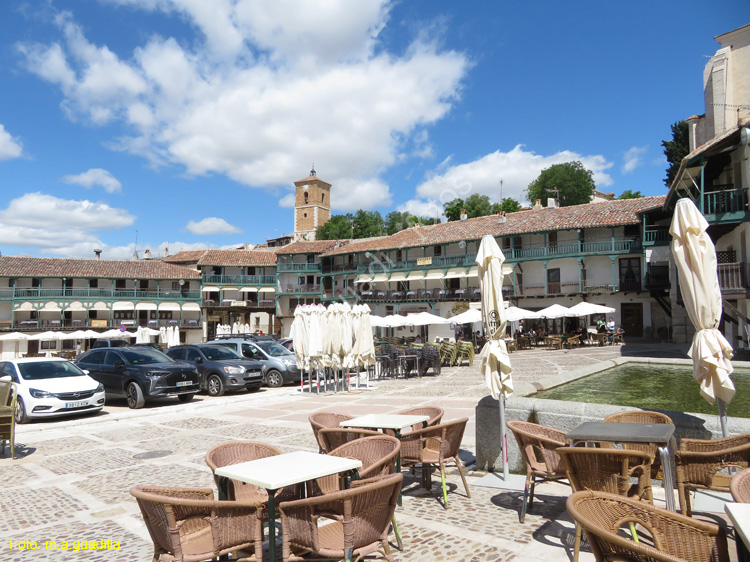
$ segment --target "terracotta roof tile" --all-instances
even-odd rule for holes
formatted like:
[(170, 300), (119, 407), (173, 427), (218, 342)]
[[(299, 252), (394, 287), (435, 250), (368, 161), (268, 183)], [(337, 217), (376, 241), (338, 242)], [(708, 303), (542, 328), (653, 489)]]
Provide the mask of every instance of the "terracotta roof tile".
[(314, 241), (298, 241), (278, 248), (276, 252), (278, 254), (297, 254), (320, 253), (333, 249), (345, 244), (349, 243), (349, 240), (316, 240)]
[(276, 266), (276, 253), (268, 250), (207, 250), (197, 264), (201, 266)]
[(149, 279), (200, 279), (201, 275), (198, 271), (177, 265), (166, 263), (159, 260), (114, 260), (28, 257), (0, 256), (0, 274), (4, 277), (33, 277), (37, 278), (50, 277), (134, 279), (142, 280)]
[(376, 251), (450, 243), (461, 241), (477, 240), (488, 234), (497, 237), (540, 232), (585, 228), (620, 226), (641, 223), (639, 212), (661, 207), (665, 200), (665, 195), (632, 199), (617, 200), (552, 209), (530, 210), (507, 214), (505, 224), (499, 224), (495, 215), (432, 225), (409, 228), (390, 236), (365, 240), (354, 240), (345, 246), (328, 251), (323, 256), (330, 256), (369, 251)]
[(203, 249), (201, 250), (191, 250), (178, 252), (177, 254), (172, 255), (161, 258), (156, 258), (166, 263), (172, 263), (177, 264), (198, 262), (199, 260), (207, 250)]

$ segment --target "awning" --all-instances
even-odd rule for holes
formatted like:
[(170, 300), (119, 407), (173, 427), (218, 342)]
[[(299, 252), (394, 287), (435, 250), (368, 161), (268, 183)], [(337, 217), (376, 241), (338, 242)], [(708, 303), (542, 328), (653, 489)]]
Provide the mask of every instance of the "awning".
[(156, 303), (150, 302), (140, 302), (136, 304), (135, 309), (138, 310), (153, 311), (157, 310), (157, 306)]
[(401, 281), (406, 280), (407, 273), (403, 272), (396, 272), (391, 275), (390, 280), (391, 281)]
[(478, 277), (478, 266), (475, 266), (471, 267), (466, 275), (468, 277)]
[(276, 291), (276, 289), (272, 287), (263, 287), (259, 289), (260, 294), (261, 293), (275, 293)]
[(201, 309), (200, 305), (197, 303), (185, 303), (183, 306), (183, 311), (200, 311)]
[(431, 280), (442, 279), (446, 276), (445, 275), (442, 270), (431, 270), (426, 273), (425, 278), (427, 280)]
[(49, 311), (62, 311), (61, 307), (57, 304), (53, 302), (47, 302), (44, 307), (40, 310), (40, 312)]
[(359, 276), (358, 277), (355, 281), (355, 283), (364, 283), (372, 281), (373, 277), (373, 276), (365, 274)]
[(73, 301), (66, 306), (66, 310), (69, 311), (81, 311), (85, 310), (85, 308), (81, 302), (79, 301)]
[(243, 287), (239, 290), (242, 292), (258, 292), (258, 288), (256, 287)]
[(159, 304), (158, 309), (161, 311), (178, 311), (180, 310), (180, 306), (178, 303), (174, 302), (163, 302)]
[(223, 291), (239, 291), (239, 287), (229, 286), (225, 286), (220, 289)]
[(112, 308), (113, 311), (132, 310), (134, 309), (134, 303), (127, 301), (120, 301), (113, 303)]
[(28, 311), (37, 310), (31, 302), (23, 302), (21, 305), (15, 308), (16, 311)]
[(464, 268), (450, 268), (445, 275), (445, 279), (456, 278), (461, 278), (467, 276), (466, 272)]
[(203, 292), (219, 292), (219, 287), (213, 286), (205, 286), (200, 290)]
[(105, 302), (101, 301), (97, 301), (91, 308), (93, 310), (109, 310), (109, 308)]
[(383, 282), (388, 281), (388, 275), (385, 273), (377, 273), (372, 279), (372, 283), (379, 282)]
[(425, 273), (421, 271), (413, 271), (408, 274), (407, 279), (408, 281), (421, 280), (425, 278)]

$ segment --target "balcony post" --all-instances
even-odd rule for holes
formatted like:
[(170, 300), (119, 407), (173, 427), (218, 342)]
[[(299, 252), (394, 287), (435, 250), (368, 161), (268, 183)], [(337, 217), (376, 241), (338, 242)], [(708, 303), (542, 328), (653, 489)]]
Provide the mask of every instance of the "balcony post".
[(613, 293), (616, 289), (616, 258), (611, 256), (610, 257), (612, 261), (612, 283)]
[(579, 281), (578, 279), (579, 291), (577, 292), (581, 293), (583, 292), (582, 281), (583, 262), (583, 258), (579, 257), (577, 259), (578, 263), (578, 267)]
[[(544, 271), (544, 296), (546, 296), (549, 294), (548, 287), (548, 277), (547, 270), (548, 262), (546, 259), (543, 263)], [(545, 239), (546, 241), (546, 237), (545, 235)]]
[(615, 229), (613, 226), (611, 229), (611, 251), (615, 252)]

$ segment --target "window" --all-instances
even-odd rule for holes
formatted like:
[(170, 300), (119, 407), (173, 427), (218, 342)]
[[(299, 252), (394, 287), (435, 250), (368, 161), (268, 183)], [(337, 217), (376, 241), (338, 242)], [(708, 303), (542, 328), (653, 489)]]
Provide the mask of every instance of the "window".
[(548, 246), (553, 247), (553, 246), (557, 246), (558, 242), (558, 237), (557, 232), (549, 232), (548, 235)]
[(32, 278), (31, 280), (31, 284), (32, 288), (39, 288), (40, 286), (40, 279), (36, 278)]
[(98, 279), (90, 279), (89, 282), (89, 288), (98, 288)]
[(309, 203), (309, 195), (306, 191), (304, 194), (304, 203), (307, 204)]
[(118, 290), (124, 290), (126, 287), (126, 281), (123, 279), (119, 279), (115, 280), (115, 289)]
[(321, 202), (324, 202), (325, 200), (325, 195), (323, 192), (321, 195)]
[(184, 349), (177, 349), (173, 350), (170, 350), (168, 354), (173, 359), (177, 361), (180, 361), (185, 359), (185, 354), (186, 350)]
[(437, 257), (441, 256), (442, 254), (442, 246), (440, 246), (436, 245), (435, 247), (434, 245), (434, 256)]
[(548, 292), (550, 294), (556, 294), (561, 292), (560, 279), (560, 268), (556, 268), (547, 270)]
[(53, 349), (57, 349), (57, 341), (55, 340), (42, 340), (40, 343), (40, 348), (49, 350)]
[(188, 349), (186, 357), (187, 357), (187, 361), (189, 361), (196, 362), (199, 358), (200, 360), (200, 353), (196, 350), (192, 349)]
[(115, 366), (118, 362), (122, 363), (124, 361), (117, 352), (111, 351), (107, 351), (103, 364), (109, 366)]
[(139, 286), (140, 290), (147, 290), (149, 285), (149, 284), (148, 280), (143, 280), (139, 281)]

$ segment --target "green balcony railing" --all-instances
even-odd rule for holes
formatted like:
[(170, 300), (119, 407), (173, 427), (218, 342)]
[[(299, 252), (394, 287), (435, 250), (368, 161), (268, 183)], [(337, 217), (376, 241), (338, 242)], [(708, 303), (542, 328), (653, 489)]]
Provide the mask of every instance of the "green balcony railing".
[(714, 214), (746, 212), (748, 201), (747, 189), (741, 188), (739, 189), (734, 189), (717, 191), (704, 193), (703, 200), (703, 211), (704, 215)]
[(644, 232), (644, 244), (661, 244), (668, 243), (672, 240), (667, 227), (658, 229), (652, 228), (647, 228)]
[(54, 289), (50, 288), (17, 288), (0, 290), (0, 299), (52, 299), (56, 298), (109, 299), (131, 299), (135, 298), (181, 300), (198, 300), (202, 294), (198, 291), (162, 290), (164, 289), (141, 290), (125, 289), (119, 290), (91, 288)]
[(276, 285), (276, 275), (215, 275), (205, 274), (201, 277), (204, 284), (232, 284), (236, 285), (240, 284), (255, 285)]
[(321, 272), (321, 263), (277, 263), (277, 272)]

